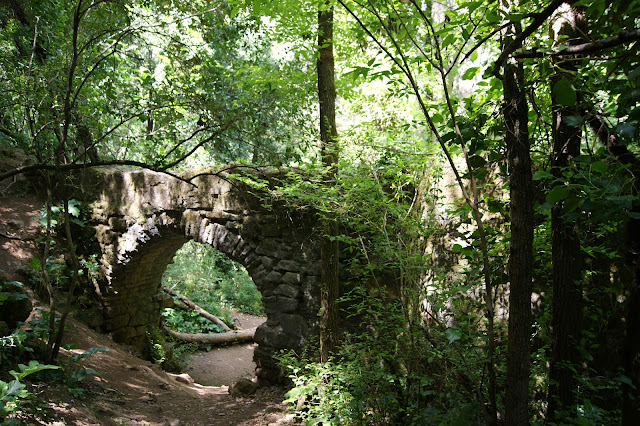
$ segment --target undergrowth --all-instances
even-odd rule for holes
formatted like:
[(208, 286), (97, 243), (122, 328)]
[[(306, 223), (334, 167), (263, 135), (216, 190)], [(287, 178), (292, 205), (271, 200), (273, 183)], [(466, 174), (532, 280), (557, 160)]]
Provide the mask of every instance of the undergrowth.
[(426, 329), (420, 324), (407, 324), (407, 313), (401, 301), (368, 294), (365, 290), (358, 288), (349, 294), (351, 320), (359, 322), (364, 332), (346, 335), (329, 363), (319, 363), (317, 354), (308, 349), (300, 356), (292, 352), (283, 352), (278, 358), (280, 366), (293, 383), (293, 387), (287, 394), (287, 401), (295, 406), (298, 419), (308, 424), (386, 425), (390, 424), (429, 425), (472, 424), (482, 415), (482, 405), (475, 396), (469, 378), (459, 364), (459, 357), (456, 346), (460, 345), (459, 339), (451, 339), (443, 332), (429, 330), (430, 335), (425, 339)]

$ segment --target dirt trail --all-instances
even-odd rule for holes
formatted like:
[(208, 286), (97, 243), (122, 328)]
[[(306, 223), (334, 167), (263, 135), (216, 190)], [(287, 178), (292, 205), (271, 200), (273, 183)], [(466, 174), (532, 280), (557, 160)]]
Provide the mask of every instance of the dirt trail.
[[(169, 425), (176, 426), (199, 425), (267, 425), (292, 424), (293, 420), (282, 403), (284, 390), (276, 387), (258, 389), (254, 395), (244, 398), (235, 398), (229, 395), (227, 386), (207, 386), (188, 380), (188, 376), (165, 373), (159, 366), (135, 357), (127, 347), (115, 343), (105, 336), (94, 331), (76, 321), (71, 321), (67, 338), (78, 346), (65, 354), (80, 353), (94, 347), (109, 347), (108, 352), (99, 352), (81, 362), (82, 366), (97, 371), (100, 376), (88, 376), (83, 382), (87, 398), (82, 400), (74, 400), (62, 386), (57, 386), (41, 389), (40, 396), (49, 401), (49, 405), (64, 423), (57, 423), (54, 419), (46, 424), (101, 425)], [(226, 348), (216, 352), (219, 362), (231, 364), (235, 361), (225, 356)], [(216, 380), (223, 380), (213, 372), (193, 370), (200, 374), (209, 375)], [(203, 364), (214, 367), (213, 371), (223, 371), (225, 366), (206, 362)], [(229, 354), (237, 355), (239, 348), (231, 347)], [(252, 352), (250, 345), (245, 345), (244, 352)], [(209, 352), (197, 357), (205, 357)]]
[[(223, 347), (215, 347), (207, 352), (198, 352), (188, 357), (187, 361), (188, 365), (186, 372), (198, 383), (209, 386), (229, 386), (241, 378), (246, 378), (251, 379), (254, 373), (255, 367), (253, 360), (253, 353), (254, 349), (257, 345), (254, 343), (244, 343)], [(239, 321), (242, 329), (257, 327), (264, 322), (267, 318), (241, 314), (239, 314)]]

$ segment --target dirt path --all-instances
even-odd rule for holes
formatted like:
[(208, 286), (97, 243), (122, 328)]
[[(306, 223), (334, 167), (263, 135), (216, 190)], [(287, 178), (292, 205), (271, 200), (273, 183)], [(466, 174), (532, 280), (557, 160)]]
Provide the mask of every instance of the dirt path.
[[(254, 376), (255, 365), (253, 361), (253, 350), (257, 345), (254, 343), (245, 343), (224, 347), (216, 347), (207, 352), (198, 352), (187, 358), (188, 367), (186, 371), (197, 383), (208, 386), (229, 386), (241, 378), (246, 378), (250, 379)], [(241, 328), (245, 329), (260, 326), (266, 319), (266, 318), (240, 314), (239, 319)]]
[[(243, 425), (247, 426), (293, 424), (293, 420), (282, 403), (284, 390), (278, 387), (260, 388), (251, 397), (235, 398), (228, 394), (228, 386), (206, 386), (196, 383), (189, 376), (165, 373), (159, 366), (135, 357), (127, 347), (115, 343), (108, 337), (94, 331), (74, 320), (70, 320), (67, 336), (68, 343), (73, 342), (76, 346), (72, 351), (63, 351), (63, 359), (93, 348), (108, 347), (109, 351), (97, 353), (79, 362), (83, 367), (98, 371), (98, 376), (89, 376), (82, 381), (83, 399), (72, 398), (67, 386), (60, 384), (34, 387), (40, 401), (47, 401), (47, 406), (53, 414), (40, 420), (40, 424), (55, 425), (145, 425), (152, 426), (169, 425), (176, 426), (199, 425)], [(252, 349), (246, 345), (243, 351), (248, 352)], [(218, 356), (224, 355), (225, 350), (219, 350)], [(230, 352), (237, 356), (237, 349)], [(204, 363), (214, 367), (218, 364)], [(35, 419), (24, 419), (26, 423)]]
[[(37, 392), (40, 399), (48, 401), (48, 406), (55, 414), (43, 424), (56, 425), (71, 424), (80, 426), (89, 425), (169, 425), (176, 426), (199, 425), (267, 425), (294, 424), (291, 417), (282, 403), (284, 390), (278, 387), (260, 388), (251, 397), (235, 398), (228, 394), (228, 386), (206, 386), (195, 382), (186, 375), (177, 375), (164, 372), (156, 365), (136, 357), (126, 347), (113, 342), (109, 338), (90, 329), (81, 323), (71, 320), (67, 340), (77, 345), (72, 351), (65, 351), (64, 356), (81, 353), (91, 348), (108, 347), (109, 351), (97, 353), (81, 362), (82, 367), (98, 371), (99, 376), (89, 376), (83, 381), (84, 399), (73, 399), (64, 385), (41, 387)], [(243, 349), (231, 347), (228, 353), (224, 348), (214, 353), (221, 362), (231, 363), (237, 354), (251, 352), (250, 344)], [(217, 380), (222, 380), (222, 376), (211, 373), (200, 372)], [(203, 360), (204, 365), (214, 367), (213, 371), (219, 371), (218, 365)], [(206, 358), (206, 354), (197, 355)]]

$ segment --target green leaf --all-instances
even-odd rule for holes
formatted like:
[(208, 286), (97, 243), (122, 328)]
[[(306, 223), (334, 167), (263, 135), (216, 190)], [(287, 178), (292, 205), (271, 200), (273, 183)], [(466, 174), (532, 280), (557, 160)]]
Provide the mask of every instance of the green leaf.
[(480, 67), (470, 67), (470, 68), (466, 70), (462, 77), (463, 80), (470, 80), (474, 78), (478, 73), (480, 71)]
[(482, 157), (478, 155), (474, 155), (470, 157), (469, 158), (469, 163), (472, 168), (478, 168), (483, 166), (486, 164), (486, 160)]
[(619, 123), (616, 127), (616, 133), (622, 137), (627, 139), (631, 139), (634, 137), (635, 131), (635, 126), (632, 125), (628, 123)]
[(458, 340), (460, 340), (462, 336), (462, 334), (459, 330), (451, 328), (449, 328), (445, 331), (445, 335), (449, 342), (449, 344), (451, 344)]
[(41, 269), (42, 265), (39, 259), (34, 257), (29, 260), (29, 266), (30, 266), (32, 270), (37, 271)]
[(629, 72), (628, 77), (629, 81), (634, 81), (640, 77), (640, 67), (638, 67)]
[(569, 193), (568, 189), (562, 185), (558, 185), (553, 188), (546, 196), (546, 202), (552, 205), (556, 204), (561, 201), (568, 197)]
[(565, 199), (563, 207), (563, 212), (566, 213), (570, 213), (574, 211), (579, 207), (581, 206), (584, 201), (584, 199), (579, 197), (575, 195), (571, 195)]
[(576, 127), (580, 126), (583, 122), (584, 121), (582, 117), (580, 116), (562, 116), (562, 121), (569, 125), (570, 126)]
[(42, 364), (35, 360), (31, 360), (28, 365), (20, 364), (18, 366), (20, 370), (20, 374), (13, 370), (9, 372), (11, 375), (18, 380), (19, 380), (29, 375), (43, 370), (50, 369), (57, 369), (62, 368), (54, 365)]
[(594, 171), (601, 173), (605, 173), (608, 169), (608, 164), (602, 160), (599, 160), (591, 164), (591, 169)]
[(460, 5), (460, 8), (465, 8), (465, 6), (468, 10), (469, 14), (473, 13), (482, 3), (481, 1), (473, 1), (471, 2), (467, 2)]
[(455, 36), (452, 34), (448, 34), (444, 39), (441, 44), (441, 48), (443, 49), (447, 47), (448, 45), (452, 44), (455, 40)]
[(539, 170), (534, 173), (533, 174), (532, 178), (534, 181), (548, 179), (552, 179), (553, 177), (553, 175), (552, 174), (548, 172), (543, 170)]
[(635, 386), (630, 378), (624, 375), (622, 375), (618, 377), (618, 381), (625, 384), (629, 386), (633, 389), (636, 389), (636, 386)]
[(576, 91), (571, 82), (566, 79), (560, 79), (553, 87), (553, 93), (556, 100), (558, 104), (566, 106), (571, 106), (576, 104), (577, 100), (577, 96)]

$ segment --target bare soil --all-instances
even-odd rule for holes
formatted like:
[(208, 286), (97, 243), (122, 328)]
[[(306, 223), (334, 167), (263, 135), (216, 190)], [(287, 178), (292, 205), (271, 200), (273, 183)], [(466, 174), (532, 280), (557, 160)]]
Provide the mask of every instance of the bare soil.
[(108, 346), (108, 352), (99, 352), (80, 362), (83, 367), (97, 371), (100, 375), (84, 378), (85, 399), (73, 399), (63, 384), (39, 389), (39, 397), (46, 402), (55, 415), (44, 424), (59, 425), (65, 424), (82, 425), (172, 425), (176, 426), (197, 425), (262, 425), (293, 424), (292, 416), (287, 414), (287, 408), (282, 404), (284, 389), (277, 387), (259, 388), (254, 395), (242, 398), (234, 398), (228, 393), (229, 385), (241, 377), (252, 377), (255, 366), (252, 361), (244, 364), (244, 368), (235, 367), (238, 357), (252, 359), (253, 345), (238, 345), (193, 355), (199, 360), (197, 365), (189, 367), (191, 374), (213, 382), (229, 384), (218, 386), (206, 386), (191, 378), (189, 374), (172, 374), (164, 372), (159, 366), (136, 357), (127, 346), (120, 345), (76, 321), (71, 321), (66, 339), (78, 345), (71, 351), (65, 351), (64, 358), (94, 348)]
[[(253, 352), (257, 344), (253, 343), (242, 343), (224, 347), (215, 347), (207, 352), (198, 352), (191, 355), (187, 358), (188, 365), (186, 371), (198, 384), (209, 386), (229, 386), (241, 378), (253, 379), (255, 364), (253, 361)], [(267, 318), (254, 316), (243, 314), (238, 314), (239, 324), (242, 329), (246, 329), (256, 327), (264, 322)]]
[[(189, 358), (187, 374), (178, 375), (165, 372), (157, 365), (139, 358), (126, 346), (115, 343), (109, 336), (98, 333), (72, 317), (68, 322), (66, 342), (75, 344), (74, 349), (61, 351), (61, 363), (67, 362), (72, 355), (82, 353), (92, 348), (108, 347), (108, 351), (96, 353), (78, 363), (83, 367), (96, 371), (99, 375), (89, 375), (80, 383), (84, 393), (82, 398), (72, 397), (67, 384), (32, 384), (32, 392), (37, 396), (29, 411), (38, 413), (22, 417), (23, 424), (68, 425), (169, 425), (176, 426), (199, 425), (262, 425), (295, 424), (282, 401), (285, 389), (278, 387), (262, 387), (249, 397), (235, 398), (228, 393), (229, 386), (240, 378), (252, 378), (255, 367), (252, 358), (255, 344), (239, 344), (194, 354)], [(0, 196), (0, 273), (10, 280), (23, 280), (20, 271), (31, 258), (38, 255), (34, 240), (37, 235), (37, 221), (33, 218), (44, 205), (36, 196)], [(265, 319), (243, 315), (240, 319), (243, 329), (255, 326)]]

